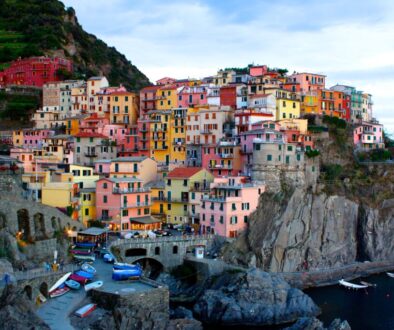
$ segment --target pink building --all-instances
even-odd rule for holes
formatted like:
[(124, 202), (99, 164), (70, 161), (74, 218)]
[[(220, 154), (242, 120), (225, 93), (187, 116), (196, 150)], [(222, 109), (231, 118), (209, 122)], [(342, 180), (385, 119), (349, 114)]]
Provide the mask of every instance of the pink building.
[(299, 90), (303, 93), (320, 89), (324, 89), (325, 87), (325, 80), (326, 76), (324, 75), (309, 73), (295, 73), (291, 75), (290, 75), (288, 79), (288, 83), (298, 83), (300, 86)]
[(109, 221), (114, 226), (122, 231), (127, 231), (132, 228), (131, 223), (139, 220), (147, 222), (151, 216), (150, 210), (151, 202), (151, 194), (150, 189), (143, 186), (142, 180), (131, 178), (102, 178), (96, 182), (96, 214), (98, 220)]
[(18, 160), (22, 162), (22, 166), (24, 170), (24, 172), (32, 172), (33, 170), (34, 164), (33, 166), (34, 158), (34, 153), (32, 149), (18, 148), (12, 148), (10, 151), (10, 157)]
[(49, 137), (53, 136), (55, 132), (53, 130), (43, 129), (25, 129), (27, 130), (23, 130), (23, 143), (24, 147), (30, 148), (33, 147), (41, 147), (42, 145), (43, 139)]
[(233, 139), (228, 141), (221, 141), (215, 145), (207, 145), (203, 146), (202, 151), (202, 167), (210, 170), (215, 177), (237, 175), (242, 172), (242, 166), (240, 154), (240, 147)]
[(206, 105), (207, 103), (207, 91), (205, 87), (201, 86), (194, 86), (192, 87), (188, 86), (184, 86), (178, 89), (178, 107), (180, 108), (184, 108), (193, 107), (199, 105)]
[(361, 150), (365, 150), (380, 149), (385, 148), (383, 137), (383, 126), (377, 122), (361, 122), (363, 123), (355, 128), (354, 127), (353, 136), (355, 148)]
[(221, 236), (230, 237), (237, 237), (240, 232), (244, 230), (247, 226), (250, 214), (258, 207), (259, 196), (265, 189), (264, 185), (259, 184), (247, 183), (246, 177), (237, 176), (239, 177), (217, 178), (211, 184), (211, 195), (203, 197), (201, 208), (201, 218), (200, 223), (203, 233), (213, 233)]
[(250, 76), (262, 76), (268, 73), (268, 67), (266, 65), (262, 65), (260, 66), (254, 66), (250, 67), (249, 72)]
[(110, 173), (110, 169), (112, 160), (110, 159), (102, 159), (94, 162), (95, 169), (94, 172), (95, 174), (102, 175), (106, 177), (109, 177)]

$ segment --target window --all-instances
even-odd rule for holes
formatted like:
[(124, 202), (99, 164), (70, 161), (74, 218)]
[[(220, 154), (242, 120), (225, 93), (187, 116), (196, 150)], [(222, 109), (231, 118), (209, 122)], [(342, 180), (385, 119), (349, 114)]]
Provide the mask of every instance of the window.
[(187, 179), (186, 179), (184, 180), (183, 181), (183, 186), (187, 186)]
[(155, 247), (155, 255), (160, 255), (160, 247)]
[(77, 153), (80, 153), (80, 147), (78, 145), (77, 149)]
[(167, 185), (170, 186), (171, 186), (171, 179), (168, 179), (167, 181)]
[(103, 197), (103, 203), (107, 203), (107, 197), (105, 194)]
[(286, 107), (286, 101), (283, 101), (282, 103), (283, 107)]
[(108, 186), (106, 182), (104, 183), (103, 184), (103, 189), (107, 189), (107, 185)]
[(297, 161), (300, 161), (301, 159), (301, 155), (299, 154), (298, 153), (296, 157)]
[(80, 137), (77, 137), (77, 142), (80, 142)]
[(87, 207), (85, 210), (85, 216), (88, 216), (89, 214), (89, 210)]
[(292, 151), (292, 149), (293, 151), (292, 146), (287, 146), (287, 150), (290, 151)]
[(255, 151), (256, 150), (260, 150), (260, 144), (254, 144)]
[(92, 137), (90, 137), (89, 140), (92, 144), (94, 140), (94, 138)]
[(122, 216), (128, 216), (128, 210), (126, 209), (124, 210), (122, 210)]
[(133, 172), (138, 172), (138, 165), (137, 164), (133, 164)]
[(232, 210), (235, 211), (236, 209), (236, 204), (234, 203), (232, 203)]
[(194, 200), (195, 198), (195, 192), (192, 192), (191, 195), (191, 199)]
[(171, 208), (171, 204), (167, 204), (167, 210), (169, 210), (170, 212)]
[(178, 246), (174, 245), (176, 246), (173, 246), (173, 254), (178, 254)]
[(267, 161), (272, 161), (272, 155), (267, 155)]
[(244, 216), (244, 223), (248, 223), (248, 216)]

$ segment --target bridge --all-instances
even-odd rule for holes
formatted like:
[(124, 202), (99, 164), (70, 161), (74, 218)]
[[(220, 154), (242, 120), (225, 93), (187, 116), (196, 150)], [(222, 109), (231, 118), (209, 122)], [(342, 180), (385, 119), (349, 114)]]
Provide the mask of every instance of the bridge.
[(193, 249), (198, 246), (209, 247), (214, 238), (214, 235), (194, 235), (190, 236), (175, 236), (167, 237), (145, 238), (140, 238), (120, 239), (113, 242), (110, 246), (111, 250), (116, 256), (118, 260), (129, 263), (142, 262), (148, 261), (160, 266), (166, 270), (178, 266), (182, 264), (184, 259), (187, 255), (192, 253)]
[[(17, 271), (9, 275), (11, 275), (10, 283), (16, 285), (20, 288), (23, 293), (26, 294), (27, 298), (33, 301), (37, 301), (37, 298), (40, 294), (46, 298), (48, 298), (48, 289), (64, 274), (69, 272), (73, 272), (79, 269), (79, 266), (72, 264), (66, 264), (63, 268), (56, 271), (43, 269), (43, 267), (24, 271)], [(5, 274), (0, 274), (0, 293), (4, 288), (5, 284), (3, 278)]]

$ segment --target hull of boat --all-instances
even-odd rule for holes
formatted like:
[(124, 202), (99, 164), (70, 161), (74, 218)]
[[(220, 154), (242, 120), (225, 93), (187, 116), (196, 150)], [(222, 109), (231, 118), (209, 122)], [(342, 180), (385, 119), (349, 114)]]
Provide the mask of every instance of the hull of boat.
[(139, 278), (142, 274), (142, 270), (140, 269), (127, 269), (125, 270), (113, 270), (112, 277), (113, 280), (117, 281), (130, 279), (135, 278)]
[(137, 265), (122, 263), (116, 263), (113, 265), (113, 269), (116, 270), (131, 270), (140, 269), (140, 267), (141, 266)]
[(86, 263), (82, 265), (81, 268), (84, 271), (94, 275), (96, 273), (96, 269), (92, 266), (88, 264), (87, 265)]
[(95, 310), (97, 306), (96, 304), (89, 304), (82, 307), (75, 312), (75, 316), (76, 315), (80, 317), (83, 318), (87, 316)]
[(76, 275), (89, 279), (89, 280), (93, 278), (94, 276), (93, 274), (86, 272), (82, 270), (78, 270), (80, 271), (75, 272)]
[(91, 255), (74, 255), (73, 258), (77, 260), (86, 261), (95, 261), (95, 256)]
[(69, 292), (70, 290), (70, 288), (66, 286), (65, 287), (57, 289), (53, 291), (49, 292), (49, 296), (52, 298), (55, 298), (63, 295)]
[(87, 283), (86, 282), (89, 280), (85, 277), (83, 277), (76, 274), (71, 274), (73, 275), (70, 275), (69, 279), (70, 279), (79, 283), (83, 285)]
[(78, 242), (77, 241), (76, 246), (80, 247), (89, 248), (95, 247), (95, 243), (82, 242)]
[(70, 272), (68, 273), (67, 273), (60, 278), (48, 291), (49, 292), (53, 291), (55, 290), (63, 284), (69, 277), (72, 273)]
[(66, 281), (65, 280), (66, 287), (67, 285), (70, 289), (77, 290), (81, 287), (79, 286), (81, 286), (79, 282), (78, 282), (74, 280), (70, 279)]
[(97, 282), (90, 283), (85, 285), (85, 291), (88, 291), (92, 289), (96, 289), (100, 288), (103, 284), (103, 282), (101, 281), (95, 281)]

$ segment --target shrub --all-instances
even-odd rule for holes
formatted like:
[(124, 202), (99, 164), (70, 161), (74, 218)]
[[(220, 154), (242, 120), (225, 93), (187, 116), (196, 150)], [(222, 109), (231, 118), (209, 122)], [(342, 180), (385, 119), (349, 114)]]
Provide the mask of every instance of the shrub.
[(343, 170), (342, 166), (337, 164), (333, 164), (333, 165), (323, 165), (321, 171), (325, 173), (325, 180), (333, 181), (339, 179), (341, 175)]
[(314, 150), (307, 150), (305, 153), (308, 158), (312, 158), (316, 157), (320, 155), (320, 151), (316, 149), (312, 149)]

